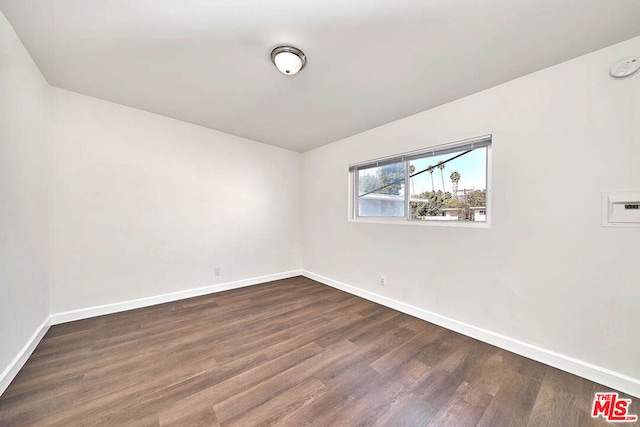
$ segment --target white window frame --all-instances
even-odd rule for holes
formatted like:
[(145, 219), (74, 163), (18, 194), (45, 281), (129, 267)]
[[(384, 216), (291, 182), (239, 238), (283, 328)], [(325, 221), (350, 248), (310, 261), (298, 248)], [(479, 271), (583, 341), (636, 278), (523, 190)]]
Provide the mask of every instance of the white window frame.
[[(482, 136), (426, 148), (349, 165), (348, 172), (348, 221), (362, 223), (394, 224), (447, 227), (490, 228), (493, 214), (492, 207), (492, 154), (493, 138), (490, 134)], [(462, 151), (466, 148), (471, 149), (485, 146), (487, 150), (486, 161), (486, 221), (482, 222), (468, 221), (452, 221), (420, 220), (408, 218), (408, 214), (410, 191), (405, 191), (404, 211), (404, 217), (363, 217), (357, 215), (358, 199), (358, 170), (373, 167), (402, 162), (444, 154), (447, 152)], [(405, 165), (405, 183), (409, 183), (409, 167)]]

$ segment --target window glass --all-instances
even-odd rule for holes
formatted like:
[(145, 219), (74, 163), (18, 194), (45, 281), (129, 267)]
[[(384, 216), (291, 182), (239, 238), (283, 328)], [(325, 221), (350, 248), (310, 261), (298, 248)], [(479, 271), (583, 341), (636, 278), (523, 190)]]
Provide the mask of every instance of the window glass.
[(483, 147), (467, 152), (463, 151), (434, 156), (409, 161), (410, 176), (409, 181), (410, 190), (409, 210), (410, 218), (416, 220), (467, 221), (486, 221), (486, 166), (487, 148)]
[(405, 217), (405, 162), (401, 162), (387, 165), (358, 170), (358, 208), (359, 216), (366, 217)]

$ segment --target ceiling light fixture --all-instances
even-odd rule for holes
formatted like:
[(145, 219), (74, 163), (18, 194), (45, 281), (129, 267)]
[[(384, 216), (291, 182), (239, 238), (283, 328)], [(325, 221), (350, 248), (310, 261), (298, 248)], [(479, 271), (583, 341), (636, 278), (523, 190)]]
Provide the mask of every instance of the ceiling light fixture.
[(302, 51), (294, 47), (288, 46), (278, 46), (271, 53), (271, 60), (280, 72), (287, 75), (293, 75), (299, 72), (306, 64), (306, 57)]

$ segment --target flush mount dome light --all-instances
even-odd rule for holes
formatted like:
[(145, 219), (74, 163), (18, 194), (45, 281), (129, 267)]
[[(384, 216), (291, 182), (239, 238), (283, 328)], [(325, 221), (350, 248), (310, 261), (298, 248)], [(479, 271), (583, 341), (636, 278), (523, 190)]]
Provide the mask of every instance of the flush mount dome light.
[(271, 53), (271, 60), (280, 72), (287, 75), (293, 75), (299, 72), (306, 64), (306, 57), (302, 51), (294, 47), (288, 46), (278, 46)]

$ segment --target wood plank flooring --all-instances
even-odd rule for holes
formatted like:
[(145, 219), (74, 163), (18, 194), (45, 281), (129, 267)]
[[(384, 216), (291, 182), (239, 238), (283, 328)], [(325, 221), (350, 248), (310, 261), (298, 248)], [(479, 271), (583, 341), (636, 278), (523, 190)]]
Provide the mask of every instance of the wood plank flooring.
[[(591, 426), (612, 425), (589, 416), (595, 391), (611, 391), (605, 387), (301, 277), (289, 279), (126, 312), (53, 326), (0, 400), (0, 426), (208, 426), (307, 425), (330, 426), (382, 425), (387, 426)], [(639, 399), (632, 398), (631, 414), (640, 414)]]

